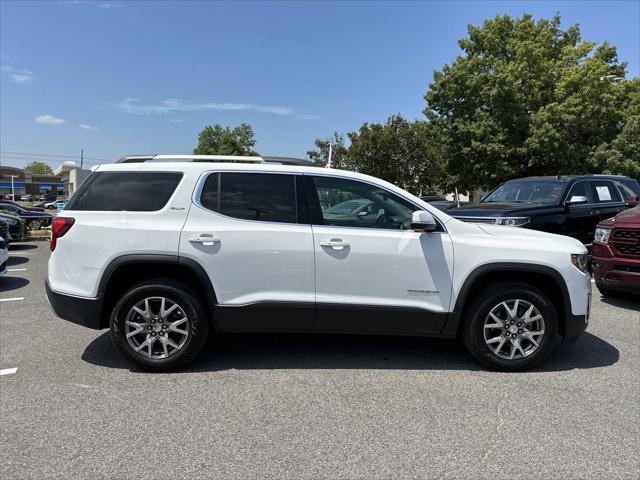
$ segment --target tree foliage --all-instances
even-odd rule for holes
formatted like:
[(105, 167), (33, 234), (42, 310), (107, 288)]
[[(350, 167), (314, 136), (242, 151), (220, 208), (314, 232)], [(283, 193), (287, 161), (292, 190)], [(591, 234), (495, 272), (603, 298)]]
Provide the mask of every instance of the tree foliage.
[(47, 175), (52, 175), (53, 171), (50, 166), (46, 163), (38, 161), (32, 161), (24, 167), (24, 170), (33, 174)]
[(259, 155), (251, 148), (255, 146), (254, 134), (251, 126), (244, 123), (237, 127), (232, 129), (217, 124), (205, 127), (199, 134), (197, 147), (193, 149), (193, 154), (200, 155), (229, 155), (248, 156)]
[(349, 147), (345, 146), (345, 136), (335, 132), (332, 138), (319, 139), (315, 141), (315, 149), (308, 152), (308, 156), (318, 165), (325, 166), (328, 160), (329, 142), (332, 146), (332, 167), (360, 172), (381, 178), (415, 193), (425, 192), (445, 186), (446, 181), (443, 146), (437, 139), (437, 134), (427, 122), (416, 121), (411, 123), (399, 115), (392, 115), (384, 124), (376, 123), (364, 123), (358, 131), (348, 133)]
[(504, 180), (528, 175), (581, 173), (616, 170), (631, 173), (637, 170), (640, 159), (638, 155), (638, 114), (629, 106), (637, 101), (638, 81), (623, 81), (626, 64), (618, 61), (615, 46), (583, 41), (577, 24), (562, 31), (559, 16), (535, 21), (529, 14), (516, 19), (504, 15), (485, 21), (481, 27), (468, 26), (468, 37), (459, 41), (463, 54), (435, 74), (426, 96), (427, 106), (424, 112), (432, 125), (438, 129), (447, 147), (449, 170), (464, 188), (491, 187)]

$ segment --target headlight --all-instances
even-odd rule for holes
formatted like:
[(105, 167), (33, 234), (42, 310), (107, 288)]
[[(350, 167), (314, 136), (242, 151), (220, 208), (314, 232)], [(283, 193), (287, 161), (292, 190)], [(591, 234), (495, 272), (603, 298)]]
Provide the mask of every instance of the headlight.
[(585, 254), (572, 254), (571, 256), (571, 260), (574, 266), (580, 270), (581, 271), (586, 273), (588, 270), (588, 256)]
[(522, 226), (530, 222), (530, 217), (499, 217), (496, 222), (497, 225), (514, 226)]
[(611, 230), (607, 228), (596, 228), (595, 232), (594, 241), (605, 244), (607, 244), (610, 236)]

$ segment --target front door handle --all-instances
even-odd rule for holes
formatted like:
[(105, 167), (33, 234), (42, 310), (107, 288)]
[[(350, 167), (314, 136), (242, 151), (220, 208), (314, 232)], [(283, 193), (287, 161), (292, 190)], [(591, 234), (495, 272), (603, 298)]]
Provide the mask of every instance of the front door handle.
[(600, 214), (600, 211), (598, 210), (591, 210), (590, 214), (592, 215), (596, 215)]
[(321, 247), (325, 247), (334, 249), (335, 250), (341, 250), (347, 247), (349, 247), (349, 243), (345, 242), (340, 239), (330, 239), (332, 240), (320, 241), (319, 243)]
[(220, 242), (220, 238), (213, 237), (213, 235), (209, 234), (201, 234), (189, 238), (189, 242), (196, 243), (200, 243), (205, 246), (210, 246)]

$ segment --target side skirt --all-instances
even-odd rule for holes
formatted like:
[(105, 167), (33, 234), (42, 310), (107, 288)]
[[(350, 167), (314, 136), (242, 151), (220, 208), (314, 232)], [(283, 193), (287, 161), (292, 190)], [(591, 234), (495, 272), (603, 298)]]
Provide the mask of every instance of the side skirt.
[(216, 305), (214, 309), (214, 325), (217, 330), (223, 332), (267, 332), (271, 331), (284, 332), (347, 333), (358, 334), (405, 335), (443, 337), (449, 339), (450, 335), (440, 333), (447, 319), (448, 313), (433, 312), (422, 309), (409, 307), (394, 307), (367, 305), (324, 304), (276, 302), (262, 302), (245, 305)]

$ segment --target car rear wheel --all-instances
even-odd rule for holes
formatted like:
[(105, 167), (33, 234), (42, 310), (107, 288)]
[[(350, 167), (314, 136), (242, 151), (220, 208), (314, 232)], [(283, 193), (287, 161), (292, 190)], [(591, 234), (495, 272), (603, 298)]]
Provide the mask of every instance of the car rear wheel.
[(547, 357), (557, 342), (558, 332), (558, 319), (554, 306), (546, 295), (534, 287), (524, 283), (501, 283), (487, 289), (477, 296), (467, 310), (469, 317), (463, 332), (463, 340), (470, 353), (485, 367), (508, 371), (518, 371), (533, 367)]
[(178, 369), (186, 365), (194, 359), (205, 344), (208, 334), (208, 321), (205, 310), (197, 295), (185, 285), (168, 279), (154, 279), (136, 285), (125, 292), (112, 311), (110, 326), (111, 337), (116, 347), (122, 355), (142, 369), (154, 371), (166, 371)]

